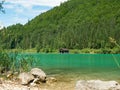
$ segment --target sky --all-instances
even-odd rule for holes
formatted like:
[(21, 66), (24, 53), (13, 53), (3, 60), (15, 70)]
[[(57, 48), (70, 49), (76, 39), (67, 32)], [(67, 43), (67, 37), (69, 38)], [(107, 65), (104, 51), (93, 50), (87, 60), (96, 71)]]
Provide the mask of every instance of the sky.
[[(5, 14), (1, 12), (0, 13), (0, 28), (5, 27), (18, 23), (24, 24), (28, 22), (28, 20), (30, 20), (34, 18), (36, 16), (51, 9), (56, 6), (57, 6), (61, 5), (59, 4), (64, 2), (68, 0), (5, 0), (4, 4), (3, 5), (5, 12)], [(0, 0), (1, 3), (2, 0)]]

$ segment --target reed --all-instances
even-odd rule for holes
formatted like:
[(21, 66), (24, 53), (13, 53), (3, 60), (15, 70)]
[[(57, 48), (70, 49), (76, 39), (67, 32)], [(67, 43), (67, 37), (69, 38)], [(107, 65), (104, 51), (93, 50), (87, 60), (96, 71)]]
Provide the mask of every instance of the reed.
[(35, 61), (33, 57), (29, 55), (25, 56), (21, 54), (20, 56), (18, 52), (6, 53), (8, 52), (0, 52), (0, 73), (5, 73), (9, 71), (16, 72), (20, 72), (18, 73), (30, 70), (33, 66), (34, 68), (35, 62)]

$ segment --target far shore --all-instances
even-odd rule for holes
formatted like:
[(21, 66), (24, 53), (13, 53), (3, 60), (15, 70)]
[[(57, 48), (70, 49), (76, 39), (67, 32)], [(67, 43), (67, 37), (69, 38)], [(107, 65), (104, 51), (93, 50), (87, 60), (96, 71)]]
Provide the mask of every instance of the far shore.
[[(97, 49), (85, 48), (83, 49), (67, 49), (69, 50), (69, 54), (119, 54), (120, 52), (119, 53), (120, 50), (117, 48), (109, 49), (111, 48), (105, 48)], [(50, 53), (55, 54), (59, 54), (59, 52), (60, 54), (59, 49), (51, 49), (53, 50), (49, 49), (46, 51), (43, 49), (42, 49), (38, 52), (36, 48), (31, 48), (33, 49), (8, 49), (0, 50), (0, 51), (11, 52), (25, 53), (40, 53), (44, 54), (48, 53), (49, 54)]]

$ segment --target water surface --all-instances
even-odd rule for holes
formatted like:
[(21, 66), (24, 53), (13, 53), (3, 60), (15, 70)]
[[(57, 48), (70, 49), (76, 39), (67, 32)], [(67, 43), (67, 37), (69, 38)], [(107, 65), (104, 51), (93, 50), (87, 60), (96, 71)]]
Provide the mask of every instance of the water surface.
[[(58, 82), (50, 88), (53, 88), (53, 86), (55, 90), (64, 90), (66, 87), (66, 89), (73, 90), (75, 86), (75, 83), (79, 80), (91, 80), (95, 79), (106, 80), (114, 80), (120, 82), (120, 55), (118, 54), (31, 54), (35, 59), (36, 63), (36, 67), (37, 66), (41, 68), (45, 71), (48, 77), (51, 76), (57, 78)], [(47, 88), (46, 85), (45, 87)], [(63, 88), (64, 86), (64, 89)], [(58, 89), (55, 89), (56, 88)]]

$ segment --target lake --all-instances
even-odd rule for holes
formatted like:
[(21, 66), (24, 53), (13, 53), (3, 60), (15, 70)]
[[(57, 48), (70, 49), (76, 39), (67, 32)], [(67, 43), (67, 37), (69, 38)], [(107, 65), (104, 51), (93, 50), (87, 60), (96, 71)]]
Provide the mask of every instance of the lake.
[[(39, 67), (45, 71), (48, 76), (52, 76), (56, 78), (57, 78), (58, 82), (51, 87), (48, 87), (52, 90), (52, 88), (60, 88), (56, 90), (61, 90), (68, 89), (73, 90), (75, 86), (75, 83), (79, 80), (89, 80), (93, 79), (108, 80), (115, 80), (119, 82), (120, 82), (120, 55), (118, 54), (43, 54), (35, 53), (33, 54), (24, 54), (25, 56), (29, 55), (33, 57), (35, 59), (36, 67)], [(47, 89), (47, 86), (45, 86), (46, 87)]]

